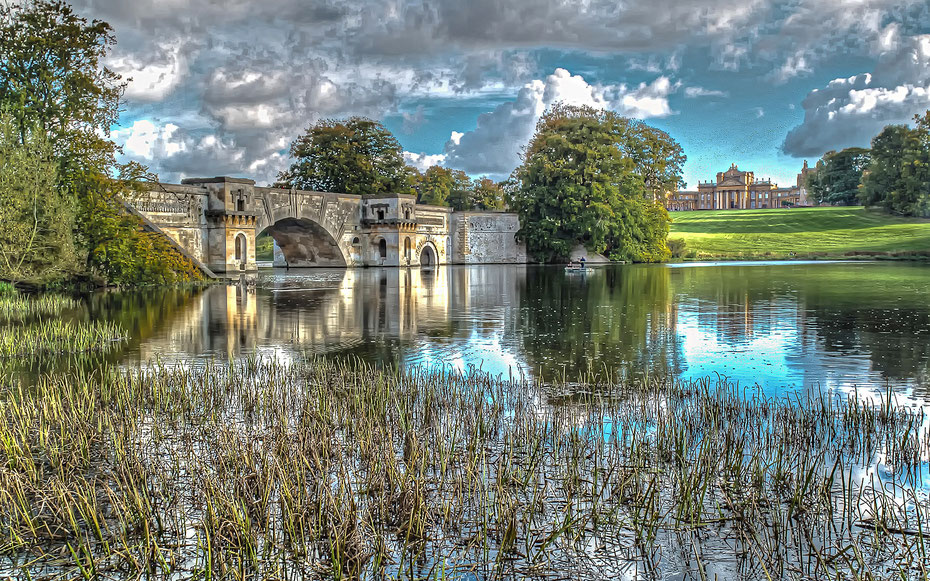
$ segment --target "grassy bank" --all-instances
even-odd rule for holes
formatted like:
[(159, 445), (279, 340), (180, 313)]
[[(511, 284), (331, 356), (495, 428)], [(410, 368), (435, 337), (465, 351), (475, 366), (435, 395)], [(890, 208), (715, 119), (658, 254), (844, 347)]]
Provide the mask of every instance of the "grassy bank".
[(687, 245), (686, 257), (698, 259), (719, 258), (727, 259), (784, 258), (849, 258), (853, 257), (916, 258), (930, 258), (930, 221), (911, 218), (900, 218), (858, 207), (675, 212), (671, 213), (673, 221), (669, 239), (684, 239)]
[[(611, 383), (592, 379), (560, 386), (432, 373), (397, 374), (360, 364), (316, 361), (288, 364), (252, 359), (241, 364), (51, 375), (28, 388), (14, 381), (0, 388), (0, 575), (24, 578), (363, 579), (579, 579), (684, 577), (698, 579), (924, 578), (928, 561), (924, 541), (928, 506), (918, 484), (928, 448), (923, 413), (895, 406), (890, 398), (878, 403), (816, 394), (788, 401), (768, 399), (756, 391), (718, 381)], [(875, 458), (885, 459), (879, 479), (874, 476)]]

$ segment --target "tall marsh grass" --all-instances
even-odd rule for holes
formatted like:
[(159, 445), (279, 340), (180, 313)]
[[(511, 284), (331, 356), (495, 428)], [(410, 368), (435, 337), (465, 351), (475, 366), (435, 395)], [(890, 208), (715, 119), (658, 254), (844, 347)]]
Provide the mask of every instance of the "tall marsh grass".
[(59, 295), (40, 295), (33, 297), (12, 292), (0, 293), (0, 323), (58, 316), (66, 311), (74, 309), (79, 305), (78, 301), (71, 298)]
[(56, 355), (108, 350), (115, 344), (125, 341), (125, 334), (118, 324), (109, 321), (79, 322), (63, 321), (59, 319), (53, 319), (23, 326), (15, 325), (0, 329), (0, 357), (26, 357), (38, 355)]
[(930, 447), (923, 412), (896, 405), (890, 395), (878, 403), (820, 393), (779, 400), (721, 381), (679, 382), (661, 379), (617, 384), (592, 379), (575, 385), (556, 385), (424, 371), (401, 373), (376, 369), (363, 363), (320, 360), (288, 364), (254, 358), (237, 364), (47, 375), (31, 388), (14, 382), (0, 394), (0, 575), (74, 578), (331, 579), (578, 579), (637, 578), (816, 579), (926, 578), (928, 561), (925, 543), (928, 503), (921, 484)]

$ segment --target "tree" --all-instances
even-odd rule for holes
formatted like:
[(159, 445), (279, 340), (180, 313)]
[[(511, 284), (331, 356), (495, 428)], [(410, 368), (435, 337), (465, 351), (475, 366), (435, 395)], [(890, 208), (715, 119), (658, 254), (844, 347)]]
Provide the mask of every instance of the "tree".
[(421, 175), (416, 186), (419, 203), (441, 206), (450, 206), (456, 210), (471, 209), (471, 181), (465, 172), (439, 166), (431, 166)]
[(488, 178), (480, 178), (473, 181), (472, 207), (484, 210), (501, 210), (505, 207), (504, 191), (501, 185)]
[(860, 200), (865, 205), (882, 207), (888, 212), (905, 215), (927, 215), (928, 200), (930, 193), (927, 189), (926, 167), (930, 156), (930, 143), (928, 143), (928, 115), (917, 117), (917, 128), (913, 129), (903, 125), (888, 125), (872, 141), (871, 162), (863, 175), (863, 188)]
[[(47, 139), (56, 167), (53, 190), (45, 192), (42, 202), (52, 213), (64, 199), (75, 212), (73, 245), (78, 251), (88, 274), (105, 276), (111, 283), (128, 284), (198, 278), (200, 273), (165, 241), (144, 230), (142, 222), (124, 210), (121, 198), (141, 187), (137, 179), (143, 173), (137, 164), (119, 164), (116, 160), (117, 146), (108, 139), (110, 128), (117, 122), (120, 102), (125, 86), (120, 77), (102, 65), (115, 40), (110, 25), (98, 20), (90, 21), (76, 14), (67, 3), (59, 1), (36, 0), (25, 3), (0, 5), (0, 105), (12, 118), (20, 144), (29, 149), (33, 139)], [(67, 253), (62, 253), (56, 270), (65, 271), (68, 260)], [(67, 225), (70, 214), (62, 210), (62, 223)], [(52, 174), (42, 173), (46, 181)]]
[(681, 152), (675, 143), (658, 143), (672, 138), (663, 133), (646, 131), (640, 125), (613, 112), (557, 104), (540, 119), (534, 136), (527, 147), (522, 165), (515, 170), (513, 178), (517, 185), (511, 194), (511, 205), (520, 214), (522, 226), (518, 234), (536, 259), (546, 261), (564, 260), (578, 243), (613, 260), (652, 262), (668, 259), (669, 252), (665, 241), (668, 233), (669, 218), (665, 208), (655, 200), (654, 192), (668, 184), (680, 184), (680, 171), (673, 168), (684, 160), (677, 152), (669, 162), (656, 169), (656, 151)]
[(57, 164), (48, 141), (39, 129), (30, 129), (23, 132), (18, 120), (6, 113), (0, 113), (0, 230), (0, 278), (17, 282), (47, 283), (73, 271), (76, 266), (76, 257), (72, 234), (74, 212), (72, 200), (57, 187)]
[(89, 141), (111, 153), (116, 147), (99, 135), (109, 135), (110, 128), (117, 122), (121, 97), (125, 88), (118, 75), (101, 64), (115, 41), (112, 29), (106, 22), (86, 19), (77, 15), (67, 3), (59, 1), (37, 0), (23, 4), (0, 5), (0, 100), (17, 122), (21, 143), (34, 128), (48, 137), (56, 154), (66, 167), (83, 157), (81, 148), (86, 148)]
[(826, 153), (816, 165), (816, 169), (808, 174), (806, 180), (806, 185), (813, 197), (818, 203), (842, 206), (854, 205), (858, 202), (863, 171), (868, 167), (871, 159), (871, 150), (860, 148), (848, 148), (839, 152), (831, 151)]
[(629, 121), (628, 142), (625, 150), (634, 161), (637, 174), (642, 177), (645, 189), (657, 200), (667, 192), (676, 191), (685, 186), (682, 177), (682, 170), (686, 158), (680, 145), (665, 132), (639, 121)]
[(896, 201), (901, 205), (909, 208), (909, 214), (924, 217), (930, 216), (930, 110), (922, 116), (914, 115), (915, 127), (910, 134), (910, 138), (905, 143), (904, 162), (902, 166), (903, 199)]
[(330, 119), (321, 121), (312, 126), (292, 143), (289, 154), (296, 160), (287, 170), (279, 174), (277, 186), (308, 190), (367, 195), (386, 193), (412, 193), (411, 173), (404, 162), (400, 145), (390, 132), (379, 122), (360, 117), (352, 117), (343, 121)]

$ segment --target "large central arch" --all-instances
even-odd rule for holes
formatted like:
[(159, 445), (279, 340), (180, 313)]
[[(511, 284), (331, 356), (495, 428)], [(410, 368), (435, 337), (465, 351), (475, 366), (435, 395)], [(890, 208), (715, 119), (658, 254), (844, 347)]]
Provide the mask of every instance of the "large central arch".
[(284, 218), (265, 228), (260, 234), (267, 233), (271, 236), (284, 255), (288, 267), (347, 267), (347, 262), (345, 256), (338, 243), (328, 231), (315, 221), (304, 218)]

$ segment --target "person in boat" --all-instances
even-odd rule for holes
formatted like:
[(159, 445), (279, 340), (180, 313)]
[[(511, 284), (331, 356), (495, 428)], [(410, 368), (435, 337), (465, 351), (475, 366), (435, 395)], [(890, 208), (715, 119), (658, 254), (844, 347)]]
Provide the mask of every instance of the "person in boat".
[(580, 259), (580, 268), (584, 269), (586, 265), (586, 259), (583, 255)]

